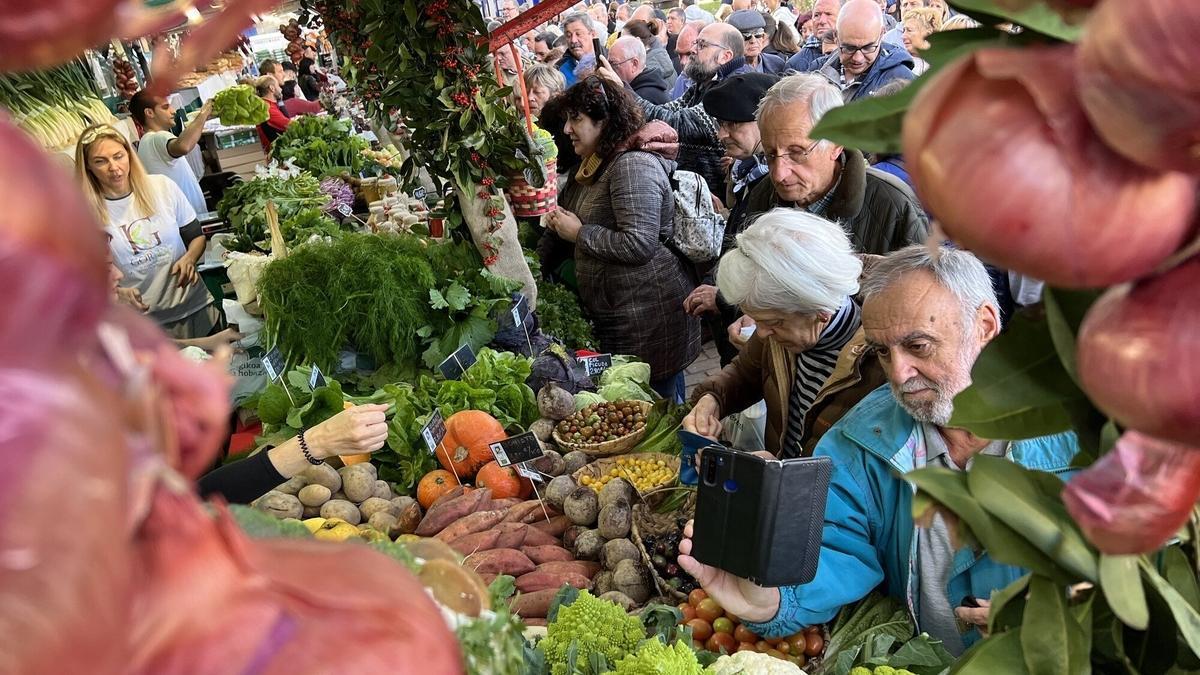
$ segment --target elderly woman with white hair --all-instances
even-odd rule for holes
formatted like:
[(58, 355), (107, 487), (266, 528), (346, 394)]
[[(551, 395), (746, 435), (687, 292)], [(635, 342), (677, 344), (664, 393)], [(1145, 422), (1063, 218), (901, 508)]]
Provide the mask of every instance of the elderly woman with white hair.
[[(693, 395), (694, 407), (684, 422), (684, 429), (715, 438), (721, 431), (721, 418), (741, 411), (765, 398), (767, 409), (765, 449), (781, 459), (809, 454), (820, 434), (867, 393), (883, 382), (883, 372), (866, 364), (865, 350), (859, 343), (841, 364), (838, 359), (856, 337), (861, 341), (861, 310), (852, 297), (858, 292), (862, 264), (841, 226), (805, 211), (780, 208), (765, 213), (737, 237), (737, 247), (721, 258), (716, 277), (720, 294), (756, 321), (757, 329), (738, 357), (711, 380), (700, 385)], [(825, 387), (836, 378), (838, 386)]]

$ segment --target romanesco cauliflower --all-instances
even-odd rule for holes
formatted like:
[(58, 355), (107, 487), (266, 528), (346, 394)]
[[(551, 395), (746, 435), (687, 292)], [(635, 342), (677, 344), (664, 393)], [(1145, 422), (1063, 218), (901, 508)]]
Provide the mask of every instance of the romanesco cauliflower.
[(805, 675), (804, 671), (794, 663), (773, 657), (767, 654), (749, 651), (743, 651), (730, 655), (723, 655), (705, 670), (706, 675)]
[(610, 666), (635, 650), (645, 637), (645, 631), (639, 619), (626, 613), (620, 606), (605, 600), (600, 600), (584, 589), (573, 603), (559, 609), (555, 621), (548, 625), (546, 637), (537, 646), (544, 653), (552, 675), (569, 675), (567, 655), (573, 641), (577, 642), (578, 648), (577, 666), (583, 673), (592, 674), (588, 660), (592, 654), (598, 652), (603, 654)]
[(643, 643), (637, 652), (626, 656), (616, 664), (614, 675), (701, 675), (702, 669), (693, 651), (681, 641), (676, 641), (673, 647), (668, 647), (659, 638), (651, 638)]

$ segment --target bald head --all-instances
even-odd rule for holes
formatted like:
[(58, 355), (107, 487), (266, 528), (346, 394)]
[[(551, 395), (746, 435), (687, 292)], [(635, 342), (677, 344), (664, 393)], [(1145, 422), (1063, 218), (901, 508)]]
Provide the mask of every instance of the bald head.
[(882, 35), (883, 17), (879, 4), (873, 0), (850, 0), (841, 7), (836, 26), (840, 36), (847, 31), (858, 33), (867, 32)]
[(649, 23), (653, 23), (655, 18), (654, 8), (650, 5), (641, 5), (635, 10), (631, 16), (631, 20), (640, 20)]
[(630, 83), (642, 73), (645, 67), (646, 55), (646, 48), (640, 39), (630, 36), (626, 36), (618, 39), (611, 47), (608, 58), (613, 67), (623, 82)]
[(732, 58), (744, 56), (744, 39), (738, 29), (728, 23), (715, 23), (704, 27), (700, 33), (700, 38), (708, 42), (717, 44), (732, 53)]
[(751, 8), (751, 0), (733, 0), (731, 9), (736, 12), (737, 11), (749, 9)]
[(842, 8), (837, 21), (837, 35), (840, 48), (838, 52), (844, 76), (848, 79), (858, 78), (868, 71), (877, 60), (881, 50), (883, 31), (883, 16), (879, 6), (874, 0), (849, 0)]

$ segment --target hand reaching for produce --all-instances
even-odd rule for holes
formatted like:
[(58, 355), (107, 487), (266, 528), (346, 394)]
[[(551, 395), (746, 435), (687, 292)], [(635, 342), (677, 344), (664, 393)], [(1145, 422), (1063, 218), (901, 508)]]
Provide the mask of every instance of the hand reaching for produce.
[(954, 610), (956, 618), (963, 623), (976, 627), (985, 638), (988, 634), (987, 628), (990, 609), (990, 601), (979, 599), (975, 601), (979, 607), (974, 607), (960, 606)]
[(710, 285), (700, 285), (695, 288), (684, 301), (684, 308), (687, 313), (692, 316), (699, 316), (717, 310), (717, 287)]
[(582, 224), (579, 218), (571, 212), (562, 208), (558, 208), (550, 214), (547, 220), (547, 224), (558, 236), (566, 241), (573, 243), (577, 241)]
[(321, 459), (336, 456), (373, 453), (383, 446), (388, 436), (388, 426), (385, 414), (389, 406), (380, 404), (368, 404), (348, 408), (306, 432), (305, 437), (311, 452), (316, 458)]
[(195, 262), (190, 256), (185, 254), (178, 259), (171, 268), (170, 275), (178, 277), (178, 287), (183, 288), (191, 285), (197, 281), (198, 277)]
[(208, 337), (195, 339), (187, 342), (208, 352), (215, 352), (223, 347), (232, 347), (237, 342), (241, 340), (244, 336), (233, 328), (228, 328)]
[(139, 290), (135, 288), (117, 288), (116, 293), (118, 302), (125, 304), (144, 313), (149, 310), (149, 306), (143, 301)]
[(716, 398), (710, 394), (705, 394), (698, 401), (682, 422), (682, 429), (715, 440), (719, 436), (722, 426), (719, 416), (720, 412), (719, 404)]
[(749, 336), (742, 333), (744, 328), (756, 326), (756, 322), (748, 316), (744, 315), (728, 327), (727, 332), (728, 337), (731, 343), (740, 350), (749, 340)]
[(703, 564), (690, 556), (694, 521), (689, 521), (684, 528), (684, 538), (680, 543), (678, 561), (679, 565), (698, 582), (701, 587), (728, 612), (750, 622), (761, 623), (771, 620), (778, 612), (780, 601), (778, 588), (765, 588), (717, 568)]

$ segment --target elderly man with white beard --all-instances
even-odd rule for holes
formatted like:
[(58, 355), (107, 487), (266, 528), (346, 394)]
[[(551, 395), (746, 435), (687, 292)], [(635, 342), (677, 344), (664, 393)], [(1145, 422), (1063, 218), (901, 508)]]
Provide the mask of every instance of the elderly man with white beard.
[(686, 527), (678, 561), (723, 608), (741, 618), (749, 631), (767, 637), (791, 635), (805, 627), (830, 621), (842, 606), (857, 601), (878, 587), (910, 608), (921, 632), (927, 632), (957, 656), (980, 637), (979, 627), (987, 629), (988, 600), (979, 600), (979, 607), (963, 606), (968, 597), (985, 599), (1022, 576), (1026, 570), (996, 562), (985, 551), (955, 550), (948, 527), (939, 515), (928, 528), (917, 529), (912, 516), (913, 488), (902, 475), (927, 465), (964, 472), (977, 454), (1002, 457), (1026, 467), (1066, 477), (1079, 443), (1072, 432), (1018, 441), (991, 441), (950, 426), (955, 396), (970, 384), (972, 367), (985, 345), (999, 333), (1000, 322), (995, 295), (983, 264), (967, 251), (909, 246), (886, 256), (871, 267), (860, 285), (862, 323), (867, 343), (879, 359), (890, 383), (866, 396), (822, 436), (813, 455), (830, 457), (833, 467), (816, 578), (804, 585), (768, 589), (692, 559), (691, 524)]

